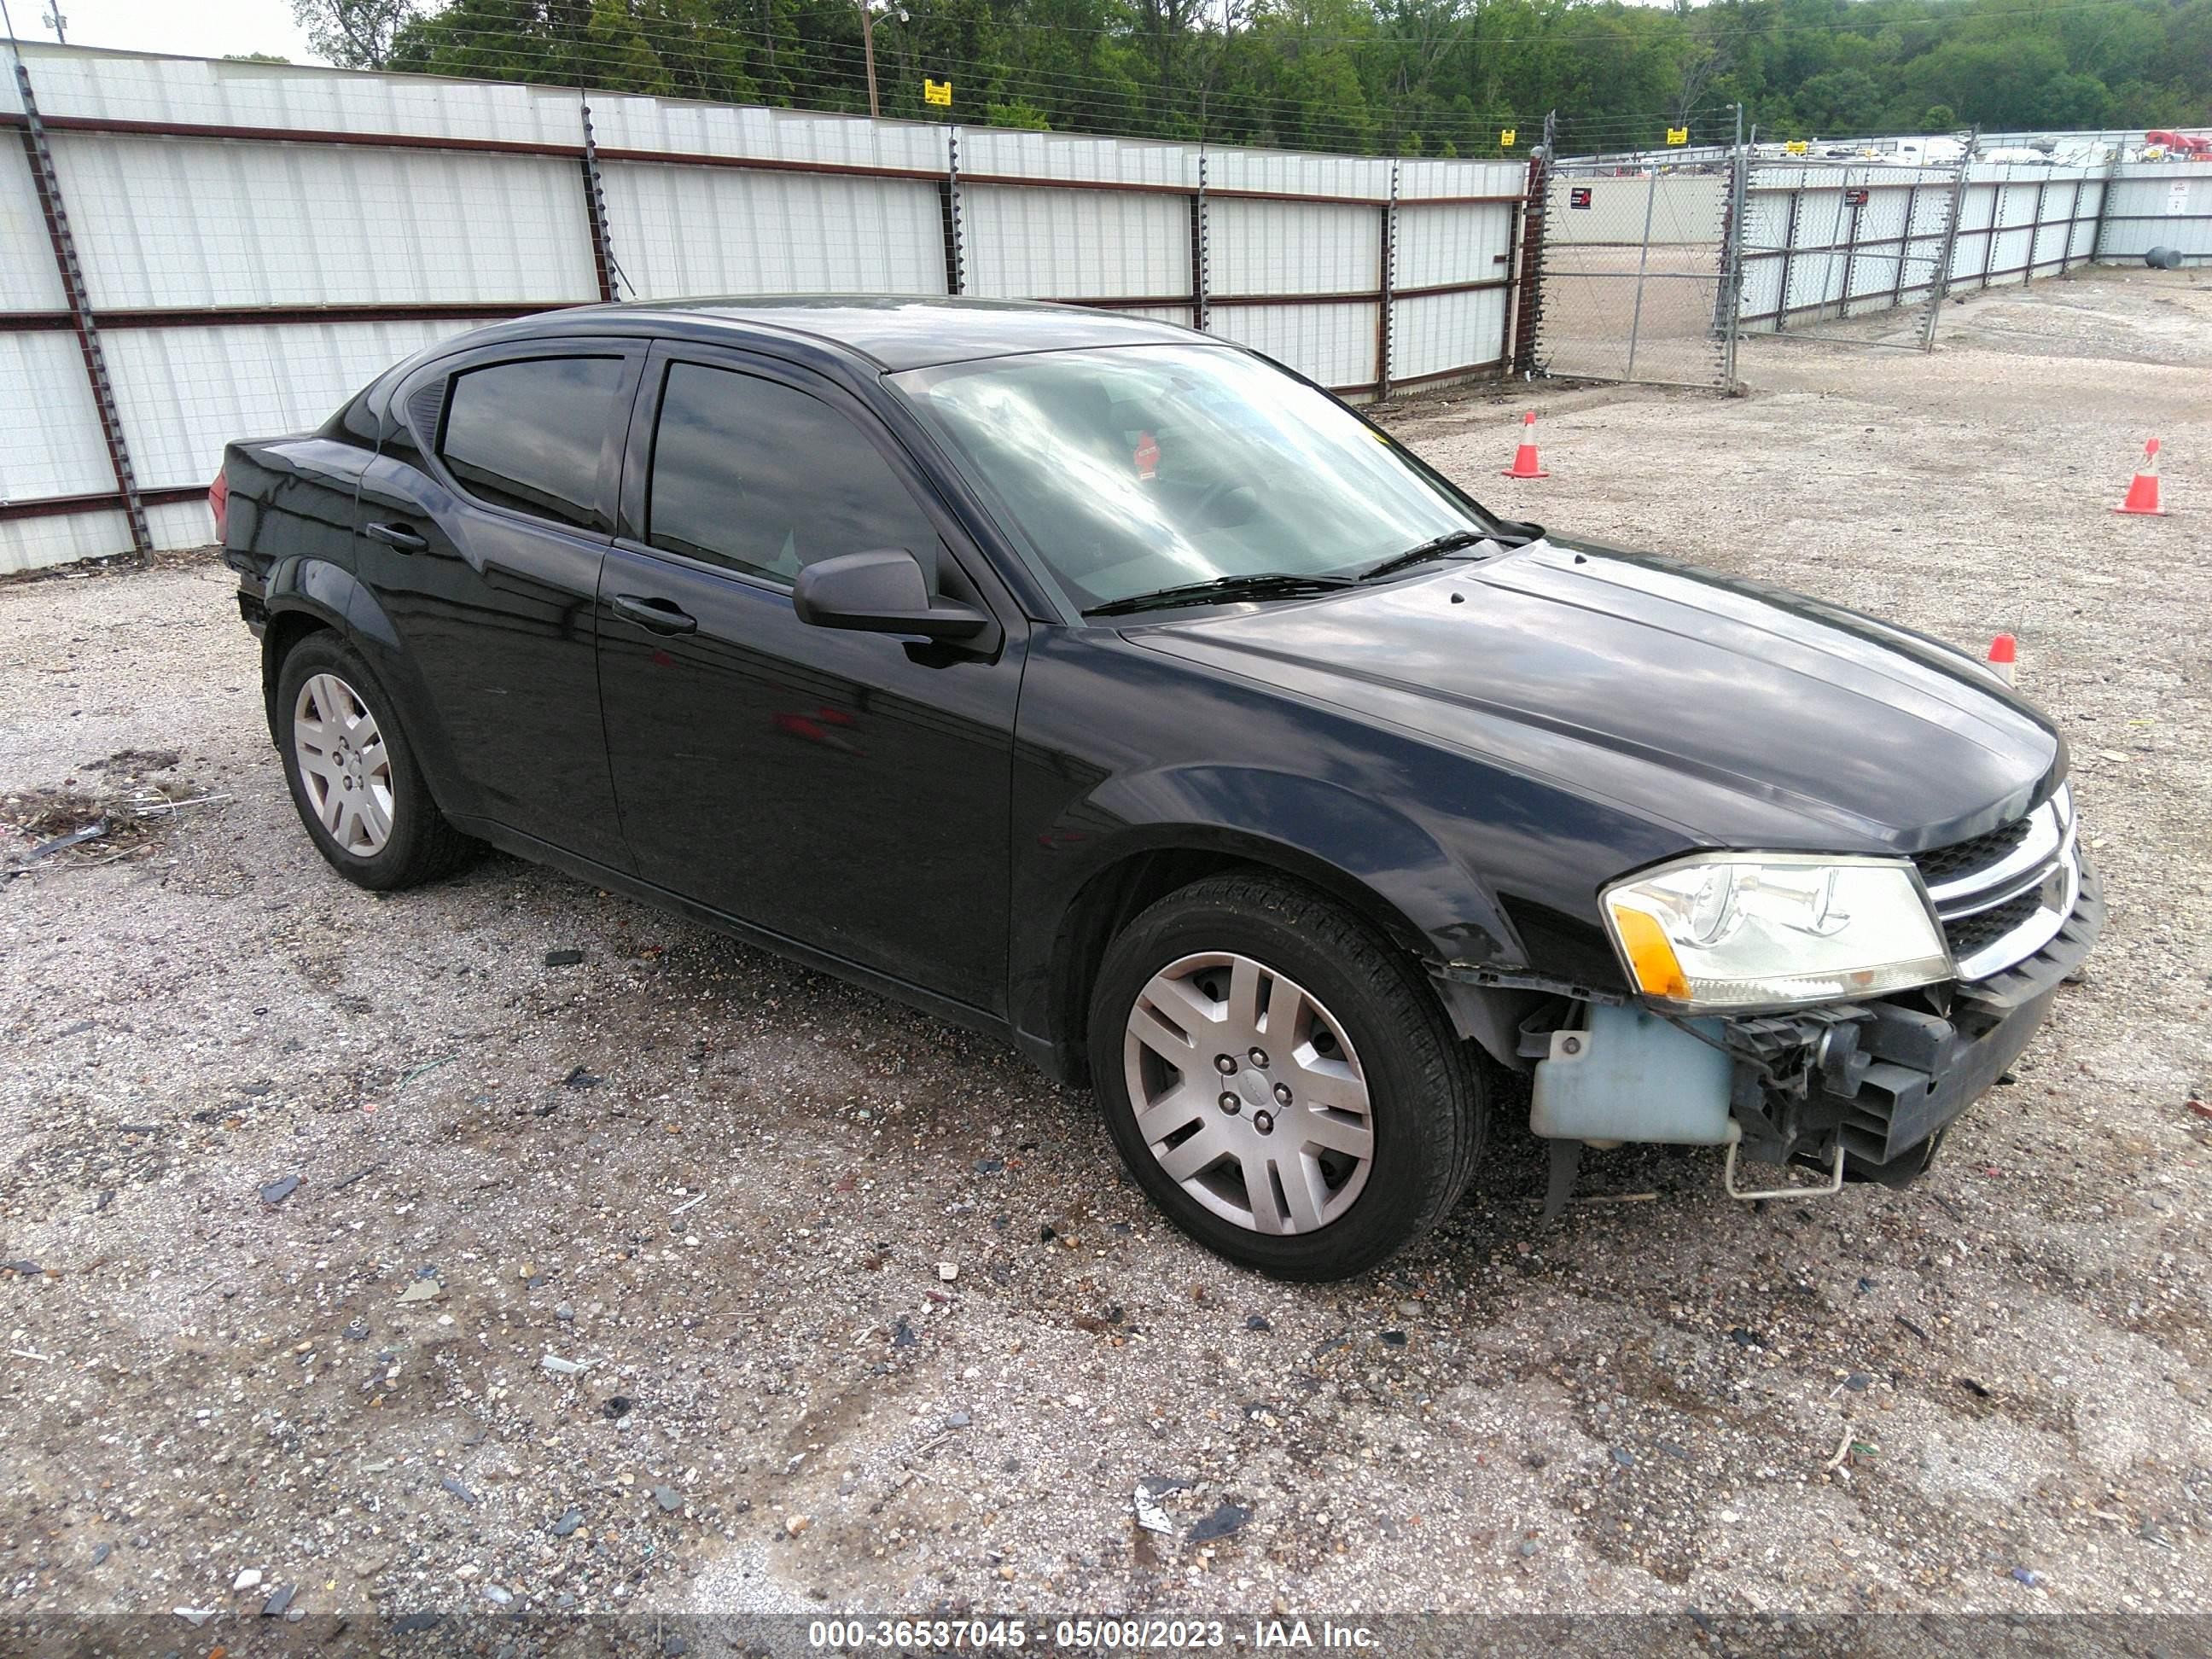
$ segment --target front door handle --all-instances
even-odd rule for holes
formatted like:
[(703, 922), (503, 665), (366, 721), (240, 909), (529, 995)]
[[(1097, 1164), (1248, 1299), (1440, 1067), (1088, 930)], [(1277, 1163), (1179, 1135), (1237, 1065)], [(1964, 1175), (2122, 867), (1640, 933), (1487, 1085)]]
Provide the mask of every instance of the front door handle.
[(651, 631), (666, 635), (695, 633), (698, 626), (697, 620), (678, 607), (672, 601), (657, 598), (650, 599), (631, 594), (617, 594), (611, 600), (611, 607), (618, 615)]
[(413, 553), (424, 551), (429, 547), (427, 538), (403, 525), (392, 523), (369, 523), (364, 532), (371, 538), (385, 544), (404, 552)]

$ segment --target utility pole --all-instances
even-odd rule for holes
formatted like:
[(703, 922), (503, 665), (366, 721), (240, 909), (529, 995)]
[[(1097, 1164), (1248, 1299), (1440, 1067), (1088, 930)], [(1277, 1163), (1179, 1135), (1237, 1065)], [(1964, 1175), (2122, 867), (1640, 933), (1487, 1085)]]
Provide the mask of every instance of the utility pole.
[(908, 14), (904, 5), (886, 4), (884, 0), (855, 0), (860, 16), (863, 36), (864, 55), (871, 117), (880, 119), (880, 108), (872, 40), (872, 25), (879, 10), (889, 14), (902, 23), (908, 21)]
[(862, 27), (866, 81), (871, 117), (880, 118), (880, 111), (872, 41), (873, 9), (868, 0), (858, 0)]
[(55, 30), (59, 45), (66, 46), (65, 25), (67, 19), (57, 3), (52, 9), (43, 14), (42, 21)]

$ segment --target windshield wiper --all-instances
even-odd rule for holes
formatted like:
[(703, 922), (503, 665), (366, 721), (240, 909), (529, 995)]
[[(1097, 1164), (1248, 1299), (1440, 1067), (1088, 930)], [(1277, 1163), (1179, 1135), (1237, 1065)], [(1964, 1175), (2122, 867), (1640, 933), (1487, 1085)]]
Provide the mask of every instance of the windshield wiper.
[(1461, 549), (1473, 546), (1493, 539), (1488, 532), (1462, 529), (1445, 533), (1388, 558), (1360, 574), (1358, 580), (1367, 581), (1386, 576)]
[(1085, 617), (1109, 616), (1184, 605), (1304, 596), (1352, 586), (1356, 579), (1344, 576), (1265, 573), (1255, 574), (1228, 575), (1203, 581), (1179, 585), (1103, 603), (1085, 610)]

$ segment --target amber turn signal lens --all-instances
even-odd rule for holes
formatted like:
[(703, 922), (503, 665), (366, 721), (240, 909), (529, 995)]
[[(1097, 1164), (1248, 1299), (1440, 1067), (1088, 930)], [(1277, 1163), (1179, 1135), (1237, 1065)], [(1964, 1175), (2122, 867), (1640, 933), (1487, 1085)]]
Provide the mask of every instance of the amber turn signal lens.
[(1691, 996), (1690, 987), (1661, 922), (1645, 913), (1617, 906), (1612, 913), (1625, 953), (1643, 994), (1674, 1001), (1687, 1001)]

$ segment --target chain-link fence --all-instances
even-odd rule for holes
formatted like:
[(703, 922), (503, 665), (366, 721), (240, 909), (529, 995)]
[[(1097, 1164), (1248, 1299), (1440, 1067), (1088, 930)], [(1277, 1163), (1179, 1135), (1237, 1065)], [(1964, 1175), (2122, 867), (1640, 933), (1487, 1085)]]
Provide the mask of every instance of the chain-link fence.
[(1546, 170), (1540, 271), (1541, 295), (1531, 356), (1534, 370), (1547, 375), (1705, 386), (1724, 386), (1732, 376), (1729, 249), (1734, 164), (1724, 158), (1674, 166), (1557, 162)]

